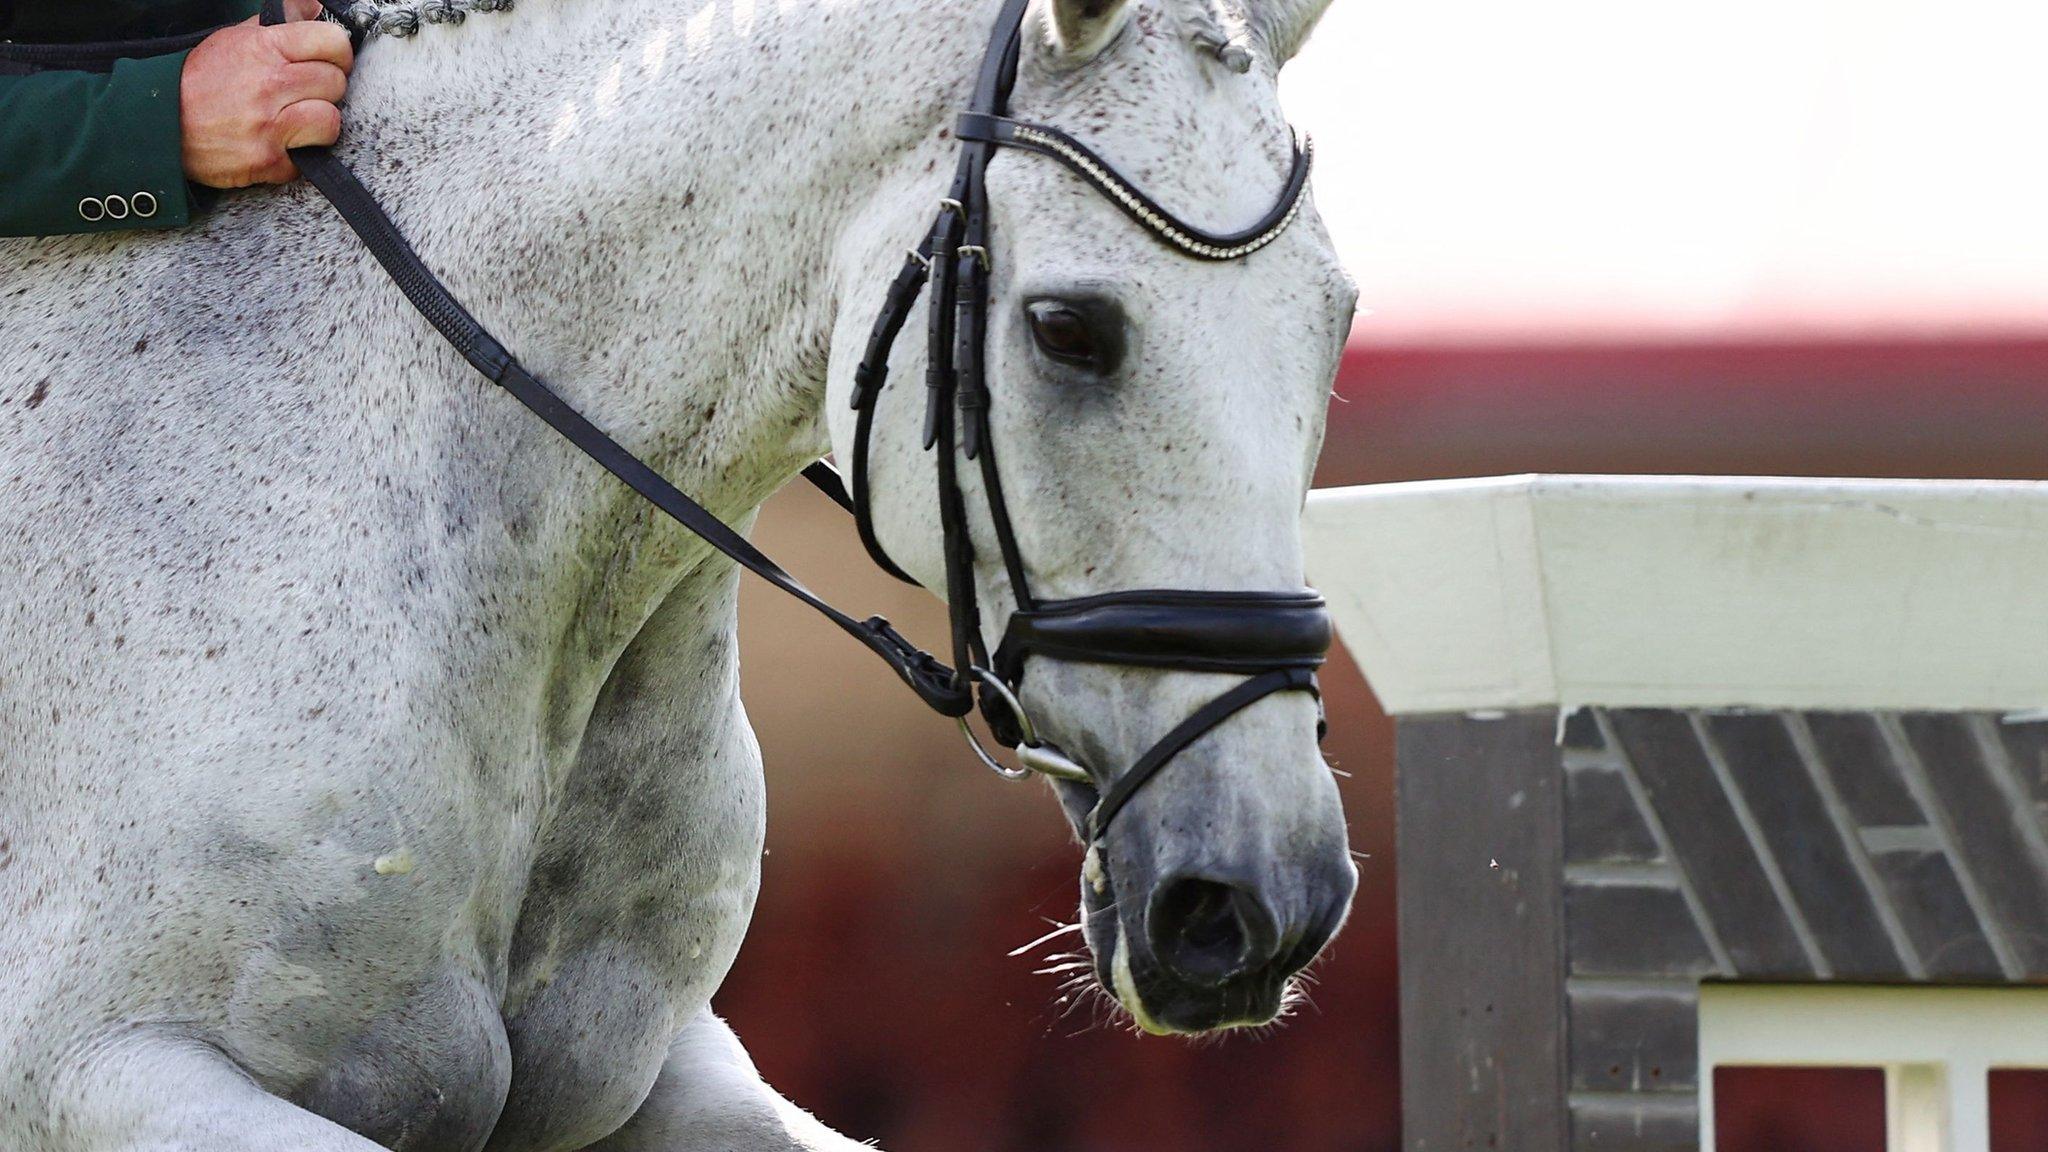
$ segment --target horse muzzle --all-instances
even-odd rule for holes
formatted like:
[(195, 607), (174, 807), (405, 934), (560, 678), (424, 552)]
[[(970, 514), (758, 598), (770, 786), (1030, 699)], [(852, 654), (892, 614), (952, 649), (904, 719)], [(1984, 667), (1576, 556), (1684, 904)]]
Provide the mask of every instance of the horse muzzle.
[(1285, 1009), (1292, 978), (1317, 956), (1345, 919), (1357, 882), (1357, 872), (1342, 849), (1302, 866), (1281, 878), (1262, 880), (1215, 862), (1156, 876), (1127, 863), (1123, 876), (1098, 861), (1093, 866), (1103, 884), (1084, 884), (1084, 914), (1098, 978), (1146, 1030), (1158, 1033), (1196, 1033), (1269, 1023)]

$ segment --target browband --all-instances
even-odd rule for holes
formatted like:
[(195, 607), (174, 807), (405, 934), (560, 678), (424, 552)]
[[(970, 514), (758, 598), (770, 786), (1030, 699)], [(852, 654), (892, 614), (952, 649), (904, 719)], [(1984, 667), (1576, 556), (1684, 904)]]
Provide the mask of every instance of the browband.
[(1090, 183), (1115, 205), (1157, 237), (1187, 255), (1210, 261), (1234, 261), (1265, 247), (1284, 232), (1298, 214), (1313, 160), (1313, 142), (1298, 138), (1293, 141), (1290, 172), (1279, 198), (1263, 220), (1235, 233), (1212, 233), (1185, 221), (1156, 202), (1089, 147), (1056, 127), (970, 111), (958, 115), (955, 132), (962, 139), (1024, 149), (1051, 157)]

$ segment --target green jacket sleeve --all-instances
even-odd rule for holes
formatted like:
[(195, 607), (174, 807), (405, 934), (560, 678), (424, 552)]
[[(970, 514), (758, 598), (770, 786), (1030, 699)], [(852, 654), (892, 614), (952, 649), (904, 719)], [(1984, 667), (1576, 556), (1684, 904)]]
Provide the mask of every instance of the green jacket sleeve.
[(187, 222), (192, 209), (182, 166), (179, 89), (185, 54), (118, 61), (109, 74), (55, 71), (0, 78), (0, 236), (24, 236), (178, 226)]

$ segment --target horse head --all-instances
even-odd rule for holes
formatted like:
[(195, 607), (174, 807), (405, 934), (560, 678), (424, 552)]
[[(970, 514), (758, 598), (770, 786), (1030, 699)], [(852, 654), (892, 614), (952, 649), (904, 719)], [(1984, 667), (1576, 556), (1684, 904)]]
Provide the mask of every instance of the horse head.
[[(874, 403), (867, 444), (856, 446), (854, 354), (868, 338), (879, 272), (915, 233), (848, 246), (834, 272), (849, 288), (836, 335), (828, 399), (838, 457), (864, 456), (873, 538), (887, 558), (931, 589), (949, 587), (943, 489), (954, 488), (972, 556), (954, 547), (953, 600), (971, 594), (979, 645), (1001, 658), (1021, 601), (1027, 608), (1141, 589), (1223, 592), (1304, 590), (1299, 520), (1356, 294), (1310, 204), (1283, 198), (1299, 159), (1277, 98), (1277, 78), (1328, 0), (1138, 0), (1035, 0), (1024, 19), (1008, 116), (1062, 129), (1178, 220), (1223, 235), (1280, 211), (1276, 235), (1232, 259), (1172, 241), (1072, 163), (1018, 147), (995, 148), (986, 162), (985, 432), (1001, 495), (992, 508), (986, 470), (956, 458), (950, 430), (934, 453), (928, 402), (923, 332), (902, 341)], [(1284, 1009), (1294, 980), (1344, 919), (1356, 881), (1337, 790), (1318, 749), (1319, 705), (1310, 691), (1275, 691), (1218, 718), (1102, 823), (1098, 802), (1164, 736), (1247, 677), (1230, 672), (1039, 653), (1017, 659), (1013, 686), (1035, 736), (1087, 768), (1088, 779), (1055, 779), (1059, 801), (1088, 844), (1080, 893), (1095, 977), (1144, 1029), (1175, 1033), (1268, 1022)], [(907, 219), (947, 194), (943, 166), (909, 165), (885, 180)], [(1240, 618), (1244, 643), (1258, 647), (1267, 616)]]

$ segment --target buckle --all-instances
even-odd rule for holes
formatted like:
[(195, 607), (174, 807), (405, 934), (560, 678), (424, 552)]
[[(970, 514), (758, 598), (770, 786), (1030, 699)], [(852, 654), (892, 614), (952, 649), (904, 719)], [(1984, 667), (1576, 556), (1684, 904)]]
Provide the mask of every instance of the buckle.
[(876, 615), (862, 622), (861, 630), (875, 641), (869, 645), (887, 660), (903, 681), (939, 714), (960, 718), (972, 710), (974, 702), (973, 694), (954, 670), (929, 653), (916, 646), (890, 625), (886, 618)]

